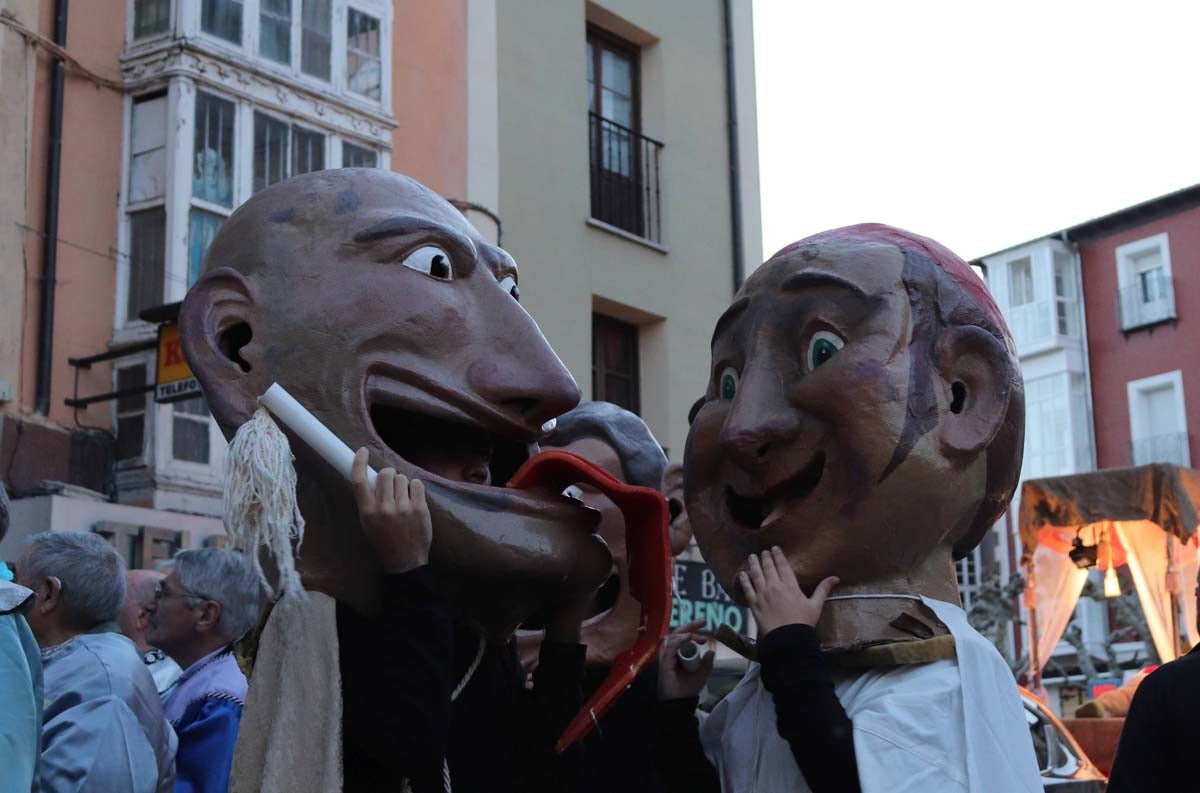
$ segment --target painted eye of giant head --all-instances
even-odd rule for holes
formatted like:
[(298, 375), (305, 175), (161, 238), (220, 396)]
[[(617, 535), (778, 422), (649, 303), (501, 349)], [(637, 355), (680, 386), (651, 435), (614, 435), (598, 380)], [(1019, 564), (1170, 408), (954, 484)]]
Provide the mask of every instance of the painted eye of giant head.
[(738, 374), (732, 367), (728, 367), (722, 372), (719, 382), (719, 388), (720, 398), (724, 400), (732, 400), (736, 394), (738, 385)]
[(582, 502), (583, 490), (577, 485), (573, 484), (566, 487), (562, 492), (563, 496), (569, 499)]
[(500, 282), (500, 286), (503, 290), (511, 295), (515, 299), (519, 301), (520, 297), (519, 289), (516, 284), (515, 278), (510, 275), (504, 277)]
[(453, 280), (453, 269), (451, 256), (439, 246), (427, 245), (419, 248), (407, 255), (402, 262), (403, 265), (441, 280)]
[(812, 371), (829, 361), (836, 353), (842, 349), (845, 343), (843, 339), (830, 331), (818, 331), (811, 339), (809, 346), (806, 363), (808, 370)]

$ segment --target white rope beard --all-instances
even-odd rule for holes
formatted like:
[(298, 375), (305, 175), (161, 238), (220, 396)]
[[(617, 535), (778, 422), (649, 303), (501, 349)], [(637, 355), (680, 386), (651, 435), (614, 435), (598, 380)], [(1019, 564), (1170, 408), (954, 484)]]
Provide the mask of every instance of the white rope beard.
[[(305, 523), (297, 502), (297, 476), (288, 439), (265, 408), (260, 406), (249, 421), (239, 427), (229, 447), (224, 488), (224, 505), (226, 529), (231, 544), (241, 544), (272, 600), (288, 594), (303, 598), (304, 592), (293, 560), (302, 543)], [(262, 567), (259, 553), (263, 548), (272, 556), (278, 573), (278, 585), (272, 585)]]

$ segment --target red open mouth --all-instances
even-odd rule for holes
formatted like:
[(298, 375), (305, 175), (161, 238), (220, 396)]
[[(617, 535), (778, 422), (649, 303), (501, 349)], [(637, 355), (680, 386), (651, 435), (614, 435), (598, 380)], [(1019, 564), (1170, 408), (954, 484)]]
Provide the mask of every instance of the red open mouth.
[(642, 624), (635, 644), (617, 656), (604, 683), (584, 705), (557, 742), (556, 749), (560, 752), (588, 733), (600, 718), (657, 654), (668, 630), (671, 605), (671, 559), (668, 535), (668, 509), (664, 497), (654, 489), (626, 485), (598, 467), (574, 455), (559, 451), (547, 451), (537, 455), (525, 463), (509, 483), (510, 487), (523, 488), (537, 486), (563, 489), (570, 484), (588, 484), (600, 491), (621, 510), (625, 521), (630, 593), (641, 605)]
[(810, 496), (819, 483), (824, 472), (826, 457), (824, 452), (817, 452), (806, 466), (796, 475), (758, 495), (742, 495), (729, 486), (725, 488), (725, 504), (730, 517), (740, 526), (751, 531), (759, 531), (775, 523)]

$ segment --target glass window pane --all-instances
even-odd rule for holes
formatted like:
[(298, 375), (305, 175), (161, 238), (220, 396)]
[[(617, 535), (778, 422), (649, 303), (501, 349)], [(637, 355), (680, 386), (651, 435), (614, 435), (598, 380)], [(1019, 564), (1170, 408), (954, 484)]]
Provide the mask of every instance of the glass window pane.
[(304, 73), (325, 80), (330, 80), (332, 24), (331, 0), (302, 0), (301, 68)]
[(602, 87), (614, 93), (627, 97), (631, 97), (633, 93), (632, 78), (632, 59), (627, 55), (608, 49), (602, 49), (601, 56), (601, 81)]
[(254, 120), (253, 189), (256, 192), (287, 177), (288, 151), (287, 153), (288, 124), (255, 112)]
[(377, 167), (378, 156), (375, 151), (344, 142), (343, 147), (342, 167), (356, 167), (373, 168)]
[(144, 453), (144, 431), (145, 417), (143, 413), (138, 415), (118, 418), (117, 423), (116, 454), (117, 460), (128, 460), (142, 457)]
[(260, 55), (284, 64), (290, 64), (291, 22), (291, 0), (260, 0), (260, 30), (259, 35)]
[(381, 85), (382, 67), (380, 55), (380, 24), (378, 19), (353, 9), (348, 10), (347, 47), (347, 84), (350, 91), (375, 99), (381, 98)]
[(324, 152), (325, 138), (323, 134), (303, 129), (299, 127), (293, 127), (293, 141), (292, 176), (324, 169)]
[(233, 205), (232, 172), (234, 137), (234, 103), (199, 91), (196, 96), (193, 167), (193, 196), (228, 207)]
[(163, 304), (164, 298), (165, 210), (161, 206), (130, 214), (129, 283), (127, 305), (127, 318), (131, 321), (136, 319), (142, 310)]
[(184, 400), (172, 404), (175, 413), (207, 418), (210, 415), (207, 400), (202, 396)]
[(188, 283), (189, 287), (197, 281), (202, 271), (203, 258), (224, 218), (213, 213), (198, 209), (192, 208), (189, 214), (189, 252)]
[(139, 39), (167, 31), (169, 27), (170, 0), (135, 0), (134, 9), (134, 38)]
[(161, 198), (165, 192), (166, 96), (158, 96), (153, 98), (136, 100), (133, 105), (131, 119), (129, 203), (134, 203)]
[(202, 7), (202, 31), (236, 44), (241, 44), (242, 22), (242, 0), (203, 0)]
[[(117, 391), (123, 391), (147, 384), (147, 368), (145, 364), (124, 367), (117, 370), (117, 382), (116, 387)], [(147, 395), (143, 394), (129, 396), (125, 396), (117, 398), (117, 409), (118, 413), (136, 412), (145, 410)]]
[(173, 416), (172, 439), (172, 457), (177, 460), (203, 464), (210, 463), (209, 428), (209, 423), (207, 419), (198, 420), (186, 415), (179, 415)]

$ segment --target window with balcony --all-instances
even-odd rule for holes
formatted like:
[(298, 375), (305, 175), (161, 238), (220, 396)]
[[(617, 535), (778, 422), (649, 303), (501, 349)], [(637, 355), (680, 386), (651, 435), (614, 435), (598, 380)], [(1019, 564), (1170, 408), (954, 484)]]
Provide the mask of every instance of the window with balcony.
[(1120, 312), (1121, 330), (1127, 331), (1175, 319), (1175, 307), (1168, 235), (1164, 233), (1117, 247), (1116, 252), (1119, 285), (1117, 299)]
[(592, 391), (594, 400), (611, 402), (635, 413), (640, 413), (638, 330), (637, 326), (598, 314), (593, 316), (592, 335)]
[(589, 27), (587, 38), (587, 65), (591, 215), (593, 219), (654, 242), (661, 242), (661, 223), (659, 203), (659, 160), (663, 144), (642, 134), (640, 128), (639, 85), (639, 51), (636, 46), (597, 28)]
[(1129, 382), (1127, 388), (1129, 406), (1131, 438), (1130, 461), (1133, 466), (1159, 462), (1190, 467), (1189, 441), (1181, 369)]
[[(175, 123), (191, 133), (187, 153), (176, 153), (183, 142), (176, 136), (168, 146), (167, 97), (164, 93), (133, 99), (129, 124), (128, 167), (122, 259), (124, 326), (134, 323), (143, 310), (181, 299), (186, 290), (201, 274), (204, 255), (224, 220), (253, 192), (294, 175), (323, 169), (330, 161), (363, 167), (379, 167), (380, 152), (358, 142), (343, 141), (340, 136), (256, 109), (253, 103), (222, 95), (212, 88), (198, 87), (191, 103), (179, 103)], [(172, 200), (166, 189), (168, 168), (177, 168), (176, 162), (188, 168), (187, 173), (176, 172), (173, 191), (186, 194)], [(183, 206), (186, 214), (178, 218), (169, 217), (168, 207)], [(242, 125), (251, 126), (249, 141), (241, 131)], [(186, 246), (174, 247), (173, 239), (186, 239)]]

